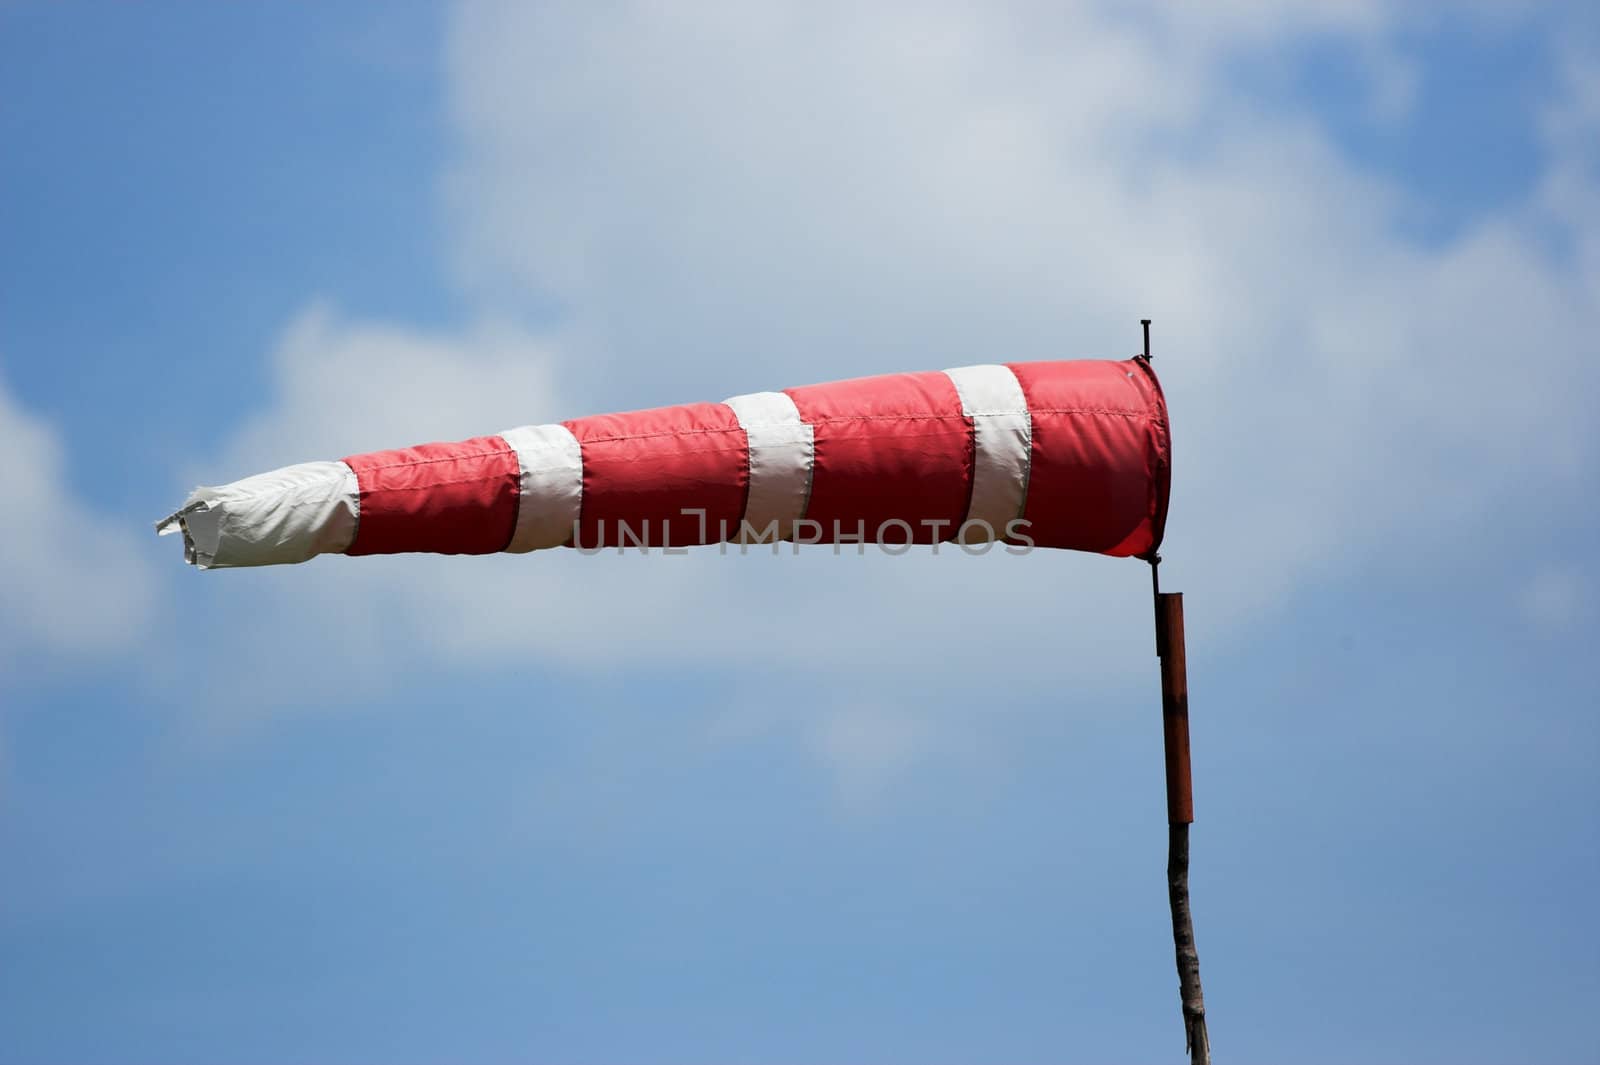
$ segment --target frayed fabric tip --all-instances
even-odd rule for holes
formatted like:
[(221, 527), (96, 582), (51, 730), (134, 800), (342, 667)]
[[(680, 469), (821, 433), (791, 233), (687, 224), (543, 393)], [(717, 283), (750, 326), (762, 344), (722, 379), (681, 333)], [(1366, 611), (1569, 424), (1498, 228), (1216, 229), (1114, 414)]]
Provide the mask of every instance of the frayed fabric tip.
[(155, 528), (158, 535), (165, 536), (181, 532), (184, 545), (184, 562), (199, 569), (208, 569), (209, 559), (200, 559), (187, 519), (189, 515), (204, 512), (210, 508), (204, 499), (193, 499), (179, 510), (155, 523)]

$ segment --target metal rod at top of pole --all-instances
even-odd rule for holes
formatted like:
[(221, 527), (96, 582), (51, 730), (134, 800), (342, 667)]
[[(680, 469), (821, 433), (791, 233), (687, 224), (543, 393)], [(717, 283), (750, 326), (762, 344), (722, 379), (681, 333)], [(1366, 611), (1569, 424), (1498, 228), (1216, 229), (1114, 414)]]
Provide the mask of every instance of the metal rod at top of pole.
[(1164, 635), (1165, 629), (1162, 623), (1161, 593), (1160, 589), (1159, 566), (1162, 557), (1157, 553), (1149, 556), (1148, 560), (1151, 574), (1152, 598), (1155, 621), (1155, 645), (1156, 655), (1159, 660), (1165, 655)]
[(1150, 348), (1150, 331), (1151, 319), (1140, 319), (1143, 331), (1143, 355), (1147, 360), (1151, 359)]

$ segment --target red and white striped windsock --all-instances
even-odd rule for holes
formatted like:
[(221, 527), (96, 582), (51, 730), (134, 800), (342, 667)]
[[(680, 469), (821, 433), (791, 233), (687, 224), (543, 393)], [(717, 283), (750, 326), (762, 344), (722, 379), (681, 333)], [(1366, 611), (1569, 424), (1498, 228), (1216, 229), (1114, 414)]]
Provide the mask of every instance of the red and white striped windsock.
[(200, 488), (157, 529), (184, 534), (186, 560), (204, 569), (301, 562), (323, 553), (358, 555), (409, 552), (477, 554), (556, 547), (678, 547), (723, 542), (1011, 543), (1127, 556), (1152, 554), (1162, 539), (1169, 490), (1170, 446), (1166, 404), (1148, 360), (1062, 361), (973, 366), (939, 372), (894, 374), (537, 426), (451, 443), (436, 443), (291, 466), (218, 487)]

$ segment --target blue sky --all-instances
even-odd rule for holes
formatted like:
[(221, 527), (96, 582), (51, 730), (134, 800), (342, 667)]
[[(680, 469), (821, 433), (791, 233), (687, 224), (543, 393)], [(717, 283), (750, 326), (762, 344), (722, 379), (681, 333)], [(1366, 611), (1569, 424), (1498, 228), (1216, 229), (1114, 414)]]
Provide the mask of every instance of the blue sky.
[(1432, 8), (1356, 3), (1178, 6), (572, 7), (8, 5), (0, 11), (0, 531), (0, 1061), (1166, 1061), (1182, 1052), (1165, 898), (1158, 700), (1143, 566), (1104, 558), (931, 556), (327, 558), (293, 569), (195, 574), (150, 527), (191, 489), (282, 464), (574, 416), (873, 373), (1007, 359), (1131, 354), (1147, 314), (1173, 414), (1177, 465), (1164, 583), (1187, 592), (1196, 792), (1193, 899), (1215, 1050), (1232, 1062), (1573, 1062), (1598, 1060), (1600, 812), (1592, 657), (1600, 267), (1600, 24), (1579, 5)]

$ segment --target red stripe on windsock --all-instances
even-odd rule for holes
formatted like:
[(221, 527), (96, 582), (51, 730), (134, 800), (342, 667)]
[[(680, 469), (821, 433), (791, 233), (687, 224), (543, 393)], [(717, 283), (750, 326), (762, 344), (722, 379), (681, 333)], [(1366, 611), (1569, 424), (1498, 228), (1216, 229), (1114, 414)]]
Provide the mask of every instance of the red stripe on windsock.
[(586, 417), (563, 423), (579, 441), (582, 450), (583, 488), (577, 547), (590, 548), (613, 546), (687, 546), (716, 541), (735, 534), (743, 511), (749, 464), (747, 438), (733, 411), (721, 403), (697, 403), (627, 413)]
[(1161, 430), (1139, 365), (1128, 362), (1010, 363), (1029, 405), (1032, 427), (1032, 458), (1024, 517), (1030, 524), (1027, 532), (1037, 546), (1074, 549), (1120, 555), (1138, 555), (1153, 545), (1156, 503), (1151, 491), (1153, 466), (1165, 458), (1157, 453), (1156, 436)]
[(516, 455), (500, 436), (487, 436), (459, 442), (428, 444), (349, 457), (344, 460), (356, 473), (360, 494), (356, 539), (344, 553), (354, 555), (417, 552), (480, 554), (499, 552), (508, 545), (515, 525), (519, 487), (519, 464)]
[(880, 376), (786, 390), (795, 403), (802, 421), (814, 426), (815, 454), (811, 493), (805, 518), (821, 525), (823, 541), (862, 535), (868, 542), (905, 543), (907, 531), (891, 521), (910, 525), (910, 543), (930, 543), (952, 538), (965, 515), (972, 480), (973, 430), (953, 383), (944, 373), (930, 372)]

